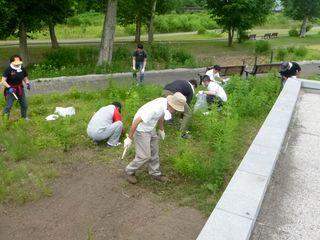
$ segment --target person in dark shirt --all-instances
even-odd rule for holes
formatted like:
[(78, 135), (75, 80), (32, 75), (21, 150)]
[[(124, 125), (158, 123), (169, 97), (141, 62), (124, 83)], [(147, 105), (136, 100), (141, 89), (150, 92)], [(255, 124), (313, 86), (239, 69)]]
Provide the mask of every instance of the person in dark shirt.
[(189, 134), (188, 127), (189, 123), (192, 116), (192, 112), (190, 106), (195, 90), (194, 90), (197, 86), (197, 81), (195, 80), (188, 80), (190, 81), (184, 80), (176, 80), (166, 85), (165, 86), (161, 95), (165, 97), (169, 95), (173, 95), (174, 93), (179, 92), (183, 94), (186, 98), (186, 103), (184, 109), (183, 116), (180, 129), (181, 131), (181, 137), (186, 139), (191, 137), (190, 132)]
[(281, 83), (281, 89), (282, 89), (288, 78), (293, 77), (298, 77), (300, 76), (301, 68), (299, 64), (295, 62), (283, 62), (280, 67)]
[(27, 110), (28, 106), (24, 90), (23, 82), (25, 83), (28, 90), (30, 90), (31, 86), (28, 77), (27, 71), (22, 66), (22, 58), (18, 55), (13, 55), (10, 59), (10, 65), (6, 69), (3, 74), (2, 79), (2, 83), (5, 87), (4, 91), (4, 95), (6, 100), (6, 105), (3, 111), (3, 115), (5, 115), (9, 118), (11, 109), (13, 105), (15, 100), (18, 100), (20, 105), (21, 111), (21, 117), (27, 120)]
[(147, 61), (147, 55), (143, 48), (143, 46), (142, 44), (138, 44), (137, 47), (132, 56), (132, 60), (133, 76), (136, 80), (137, 76), (137, 71), (140, 71), (140, 82), (143, 82), (144, 78), (144, 74)]

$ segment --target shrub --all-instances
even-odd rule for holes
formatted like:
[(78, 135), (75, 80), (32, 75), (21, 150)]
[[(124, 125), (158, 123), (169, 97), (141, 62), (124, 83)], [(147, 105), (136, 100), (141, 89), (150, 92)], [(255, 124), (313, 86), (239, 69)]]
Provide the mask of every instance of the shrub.
[(206, 33), (206, 29), (202, 26), (198, 29), (197, 34), (200, 35), (205, 34)]
[(261, 54), (269, 52), (271, 48), (271, 44), (267, 41), (259, 40), (261, 41), (256, 41), (255, 44), (255, 53), (257, 54)]
[(306, 47), (302, 46), (299, 47), (294, 50), (294, 54), (299, 57), (303, 57), (302, 58), (306, 56), (308, 52), (308, 49)]
[(192, 54), (183, 49), (179, 49), (174, 51), (173, 50), (172, 56), (172, 60), (178, 63), (186, 64), (187, 61), (191, 61), (193, 60), (193, 56), (191, 55)]
[(288, 51), (285, 49), (281, 48), (277, 50), (276, 59), (280, 61), (284, 61), (286, 58), (288, 54)]
[(125, 27), (124, 29), (125, 33), (126, 33), (130, 35), (134, 35), (136, 30), (135, 25), (134, 24), (130, 24), (126, 26)]
[(130, 50), (125, 46), (120, 46), (116, 48), (113, 53), (113, 60), (115, 61), (124, 60), (128, 60), (129, 57), (130, 59), (131, 54)]
[(290, 37), (295, 37), (299, 36), (299, 33), (297, 29), (290, 29), (288, 33)]

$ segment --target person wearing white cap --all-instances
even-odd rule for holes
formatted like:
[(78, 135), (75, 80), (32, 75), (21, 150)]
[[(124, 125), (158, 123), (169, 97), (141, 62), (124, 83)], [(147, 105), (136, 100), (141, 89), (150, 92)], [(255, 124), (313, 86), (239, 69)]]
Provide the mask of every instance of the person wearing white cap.
[(28, 90), (30, 90), (31, 86), (28, 77), (27, 71), (22, 66), (22, 58), (18, 55), (13, 55), (10, 59), (10, 64), (4, 72), (2, 78), (2, 83), (5, 87), (4, 91), (4, 95), (6, 100), (6, 105), (2, 113), (9, 118), (10, 112), (15, 100), (18, 100), (20, 105), (21, 111), (21, 117), (27, 120), (27, 102), (24, 90), (23, 82), (25, 83)]
[(158, 151), (158, 142), (159, 138), (156, 132), (156, 126), (158, 122), (159, 128), (158, 133), (163, 141), (165, 137), (164, 126), (164, 120), (168, 120), (171, 119), (171, 114), (173, 114), (177, 111), (183, 113), (186, 102), (185, 96), (179, 92), (177, 92), (172, 95), (167, 96), (166, 98), (162, 97), (153, 100), (145, 104), (139, 109), (135, 115), (127, 137), (124, 141), (124, 148), (126, 149), (130, 147), (134, 137), (136, 154), (134, 159), (125, 167), (125, 176), (127, 181), (132, 184), (138, 183), (134, 173), (146, 163), (148, 163), (148, 168), (150, 176), (154, 179), (163, 182), (167, 181), (166, 177), (163, 176), (160, 170), (160, 165)]
[(301, 68), (299, 64), (295, 62), (283, 62), (280, 67), (281, 83), (281, 89), (282, 89), (288, 78), (294, 77), (295, 78), (300, 76)]

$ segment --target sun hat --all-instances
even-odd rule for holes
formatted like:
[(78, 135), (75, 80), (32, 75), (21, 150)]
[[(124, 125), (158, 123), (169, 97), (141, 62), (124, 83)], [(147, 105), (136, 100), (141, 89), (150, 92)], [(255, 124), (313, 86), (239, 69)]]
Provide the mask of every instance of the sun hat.
[(178, 92), (177, 92), (172, 95), (167, 96), (167, 100), (169, 105), (177, 111), (182, 112), (184, 111), (184, 106), (186, 102), (186, 98), (182, 93)]
[(280, 71), (284, 72), (285, 71), (289, 69), (290, 67), (290, 66), (289, 62), (283, 62), (280, 67)]

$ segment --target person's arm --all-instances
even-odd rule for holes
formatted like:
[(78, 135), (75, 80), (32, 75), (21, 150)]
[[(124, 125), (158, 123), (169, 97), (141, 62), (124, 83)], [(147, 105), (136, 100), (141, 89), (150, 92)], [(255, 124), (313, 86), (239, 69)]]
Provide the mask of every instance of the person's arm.
[(162, 132), (164, 129), (164, 117), (162, 117), (158, 120), (159, 128)]
[(133, 136), (138, 126), (142, 121), (142, 118), (141, 117), (137, 117), (133, 122), (131, 126), (129, 131), (128, 136), (132, 141), (133, 137)]
[(10, 86), (7, 82), (6, 80), (8, 79), (6, 77), (2, 77), (2, 80), (1, 81), (3, 85), (7, 88), (10, 88)]
[(26, 83), (24, 84), (29, 84), (30, 82), (28, 78), (29, 77), (26, 77), (22, 80)]
[(215, 95), (216, 93), (216, 91), (214, 90), (211, 90), (207, 91), (203, 91), (203, 94), (211, 95)]
[(135, 65), (136, 67), (136, 58), (134, 55), (132, 58), (132, 67), (134, 71), (136, 69)]

